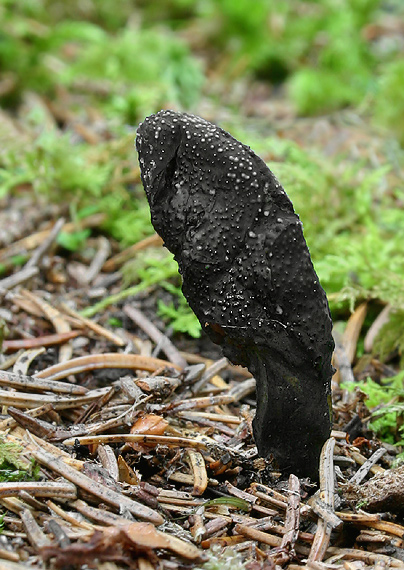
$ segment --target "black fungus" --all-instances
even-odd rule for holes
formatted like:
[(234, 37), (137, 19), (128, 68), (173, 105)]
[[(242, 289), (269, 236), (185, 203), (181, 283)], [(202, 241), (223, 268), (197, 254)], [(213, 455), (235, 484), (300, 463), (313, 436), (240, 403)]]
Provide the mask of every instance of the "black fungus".
[(257, 410), (254, 422), (254, 437), (260, 454), (265, 457), (273, 456), (282, 472), (317, 478), (320, 450), (331, 431), (330, 383), (333, 372), (331, 358), (334, 346), (331, 334), (332, 326), (327, 300), (313, 267), (300, 222), (286, 193), (266, 164), (247, 146), (240, 143), (224, 130), (196, 116), (170, 111), (162, 111), (147, 118), (138, 128), (136, 141), (143, 183), (150, 206), (152, 223), (177, 261), (183, 278), (183, 292), (205, 331), (231, 361), (248, 367), (257, 381)]

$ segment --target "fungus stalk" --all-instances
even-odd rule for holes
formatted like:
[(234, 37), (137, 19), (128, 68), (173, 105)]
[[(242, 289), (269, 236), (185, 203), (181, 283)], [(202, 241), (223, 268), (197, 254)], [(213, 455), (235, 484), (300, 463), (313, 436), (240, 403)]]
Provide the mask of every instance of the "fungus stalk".
[(183, 280), (183, 292), (209, 338), (222, 347), (224, 355), (234, 363), (248, 367), (257, 381), (257, 410), (253, 425), (256, 444), (261, 456), (274, 459), (281, 472), (317, 478), (320, 452), (331, 431), (330, 384), (333, 371), (331, 360), (334, 345), (331, 333), (332, 323), (326, 297), (313, 267), (300, 222), (286, 193), (266, 164), (249, 148), (218, 127), (196, 116), (170, 111), (163, 111), (149, 117), (139, 126), (136, 141), (143, 183), (150, 206), (152, 223), (177, 261)]

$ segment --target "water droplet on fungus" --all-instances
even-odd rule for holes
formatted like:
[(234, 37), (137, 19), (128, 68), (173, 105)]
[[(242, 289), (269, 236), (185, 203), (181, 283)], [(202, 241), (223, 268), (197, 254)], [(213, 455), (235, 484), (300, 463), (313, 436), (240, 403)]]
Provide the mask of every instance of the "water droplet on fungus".
[(183, 292), (206, 332), (231, 361), (249, 367), (257, 382), (257, 412), (254, 421), (254, 437), (261, 456), (273, 455), (281, 471), (316, 478), (320, 451), (331, 430), (328, 401), (332, 373), (331, 358), (334, 345), (331, 334), (332, 324), (325, 294), (318, 282), (303, 235), (301, 222), (283, 188), (266, 165), (250, 148), (233, 138), (229, 133), (199, 117), (172, 111), (162, 111), (145, 119), (139, 127), (136, 141), (143, 184), (150, 206), (153, 225), (177, 260), (183, 279)]

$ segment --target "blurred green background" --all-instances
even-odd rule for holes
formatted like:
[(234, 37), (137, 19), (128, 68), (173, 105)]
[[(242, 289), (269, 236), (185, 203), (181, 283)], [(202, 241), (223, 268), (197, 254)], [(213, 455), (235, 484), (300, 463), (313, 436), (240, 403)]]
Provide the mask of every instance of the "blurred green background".
[[(106, 217), (94, 231), (108, 234), (116, 249), (126, 247), (153, 233), (139, 175), (133, 144), (136, 126), (146, 115), (164, 108), (187, 110), (220, 124), (262, 156), (283, 184), (301, 218), (317, 272), (328, 295), (335, 320), (344, 324), (358, 301), (370, 301), (365, 332), (385, 304), (391, 305), (391, 317), (374, 344), (374, 353), (403, 367), (404, 267), (404, 197), (403, 174), (404, 116), (404, 6), (401, 0), (293, 0), (278, 2), (267, 0), (121, 0), (20, 1), (0, 0), (0, 197), (4, 203), (21, 192), (67, 206), (73, 221), (101, 211)], [(198, 336), (199, 328), (181, 295), (172, 257), (155, 250), (142, 253), (122, 268), (123, 286), (136, 285), (135, 293), (153, 282), (162, 284), (172, 297), (172, 303), (160, 303), (159, 312), (176, 331)], [(64, 247), (76, 252), (84, 247), (91, 230), (60, 237)], [(15, 258), (0, 266), (4, 276), (23, 260)], [(87, 307), (87, 315), (95, 314), (103, 306)], [(363, 353), (363, 340), (359, 342), (358, 357)]]
[(1, 25), (0, 58), (2, 77), (1, 101), (6, 106), (15, 106), (27, 88), (53, 98), (60, 88), (87, 91), (92, 87), (99, 107), (110, 117), (134, 124), (145, 115), (169, 103), (184, 108), (195, 108), (203, 95), (219, 99), (240, 81), (259, 80), (288, 97), (299, 114), (312, 115), (350, 106), (360, 106), (362, 110), (370, 110), (375, 119), (394, 132), (403, 143), (403, 117), (404, 105), (402, 92), (403, 60), (403, 7), (400, 0), (323, 0), (274, 2), (270, 0), (238, 0), (167, 0), (145, 1), (123, 0), (117, 4), (108, 0), (86, 1), (2, 0), (0, 4)]

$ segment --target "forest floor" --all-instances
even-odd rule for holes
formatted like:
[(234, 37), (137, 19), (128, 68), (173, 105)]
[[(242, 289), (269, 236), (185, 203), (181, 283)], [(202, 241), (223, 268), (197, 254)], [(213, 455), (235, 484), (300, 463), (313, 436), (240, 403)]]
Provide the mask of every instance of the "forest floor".
[[(199, 568), (204, 570), (279, 569), (343, 570), (404, 568), (403, 382), (404, 378), (403, 120), (404, 34), (401, 1), (352, 0), (272, 3), (265, 0), (148, 2), (96, 0), (0, 2), (0, 490), (0, 570), (97, 568), (102, 570)], [(228, 362), (205, 335), (182, 295), (177, 266), (152, 228), (134, 146), (137, 123), (160, 108), (185, 109), (225, 128), (264, 159), (284, 187), (302, 221), (314, 266), (330, 301), (336, 344), (332, 385), (333, 430), (321, 453), (318, 482), (281, 476), (272, 460), (258, 457), (252, 426), (256, 406), (255, 381), (247, 371)]]
[[(333, 391), (334, 426), (331, 439), (325, 443), (319, 466), (320, 485), (292, 476), (286, 481), (266, 460), (258, 457), (251, 430), (255, 407), (255, 382), (247, 371), (229, 364), (210, 341), (178, 333), (158, 315), (158, 304), (169, 295), (161, 285), (170, 275), (157, 273), (145, 286), (134, 285), (123, 294), (124, 264), (147, 251), (158, 252), (162, 247), (157, 235), (141, 239), (124, 252), (104, 230), (105, 213), (95, 211), (69, 222), (69, 206), (32, 193), (32, 182), (22, 180), (13, 193), (1, 199), (0, 258), (6, 276), (0, 280), (2, 354), (0, 362), (0, 402), (2, 406), (0, 453), (7, 465), (0, 488), (0, 503), (4, 510), (0, 548), (0, 568), (140, 568), (249, 568), (404, 568), (403, 468), (391, 469), (398, 449), (375, 439), (368, 427), (370, 416), (361, 391), (348, 391), (345, 386), (354, 379), (392, 377), (398, 370), (381, 362), (366, 349), (358, 367), (357, 344), (366, 313), (366, 302), (353, 312), (337, 345)], [(285, 104), (275, 101), (270, 107), (279, 137), (283, 136), (304, 148), (318, 146), (331, 156), (345, 153), (346, 160), (358, 160), (363, 152), (379, 163), (381, 141), (358, 119), (346, 112), (319, 119), (296, 119)], [(109, 138), (106, 130), (61, 114), (60, 108), (45, 101), (35, 102), (53, 128), (69, 128), (93, 146)], [(37, 135), (23, 120), (3, 113), (3, 130), (9, 138), (29, 146)], [(128, 184), (139, 184), (139, 170), (135, 167), (117, 173)], [(270, 111), (258, 89), (252, 98), (256, 115)], [(368, 347), (382, 323), (376, 318), (373, 327)]]

